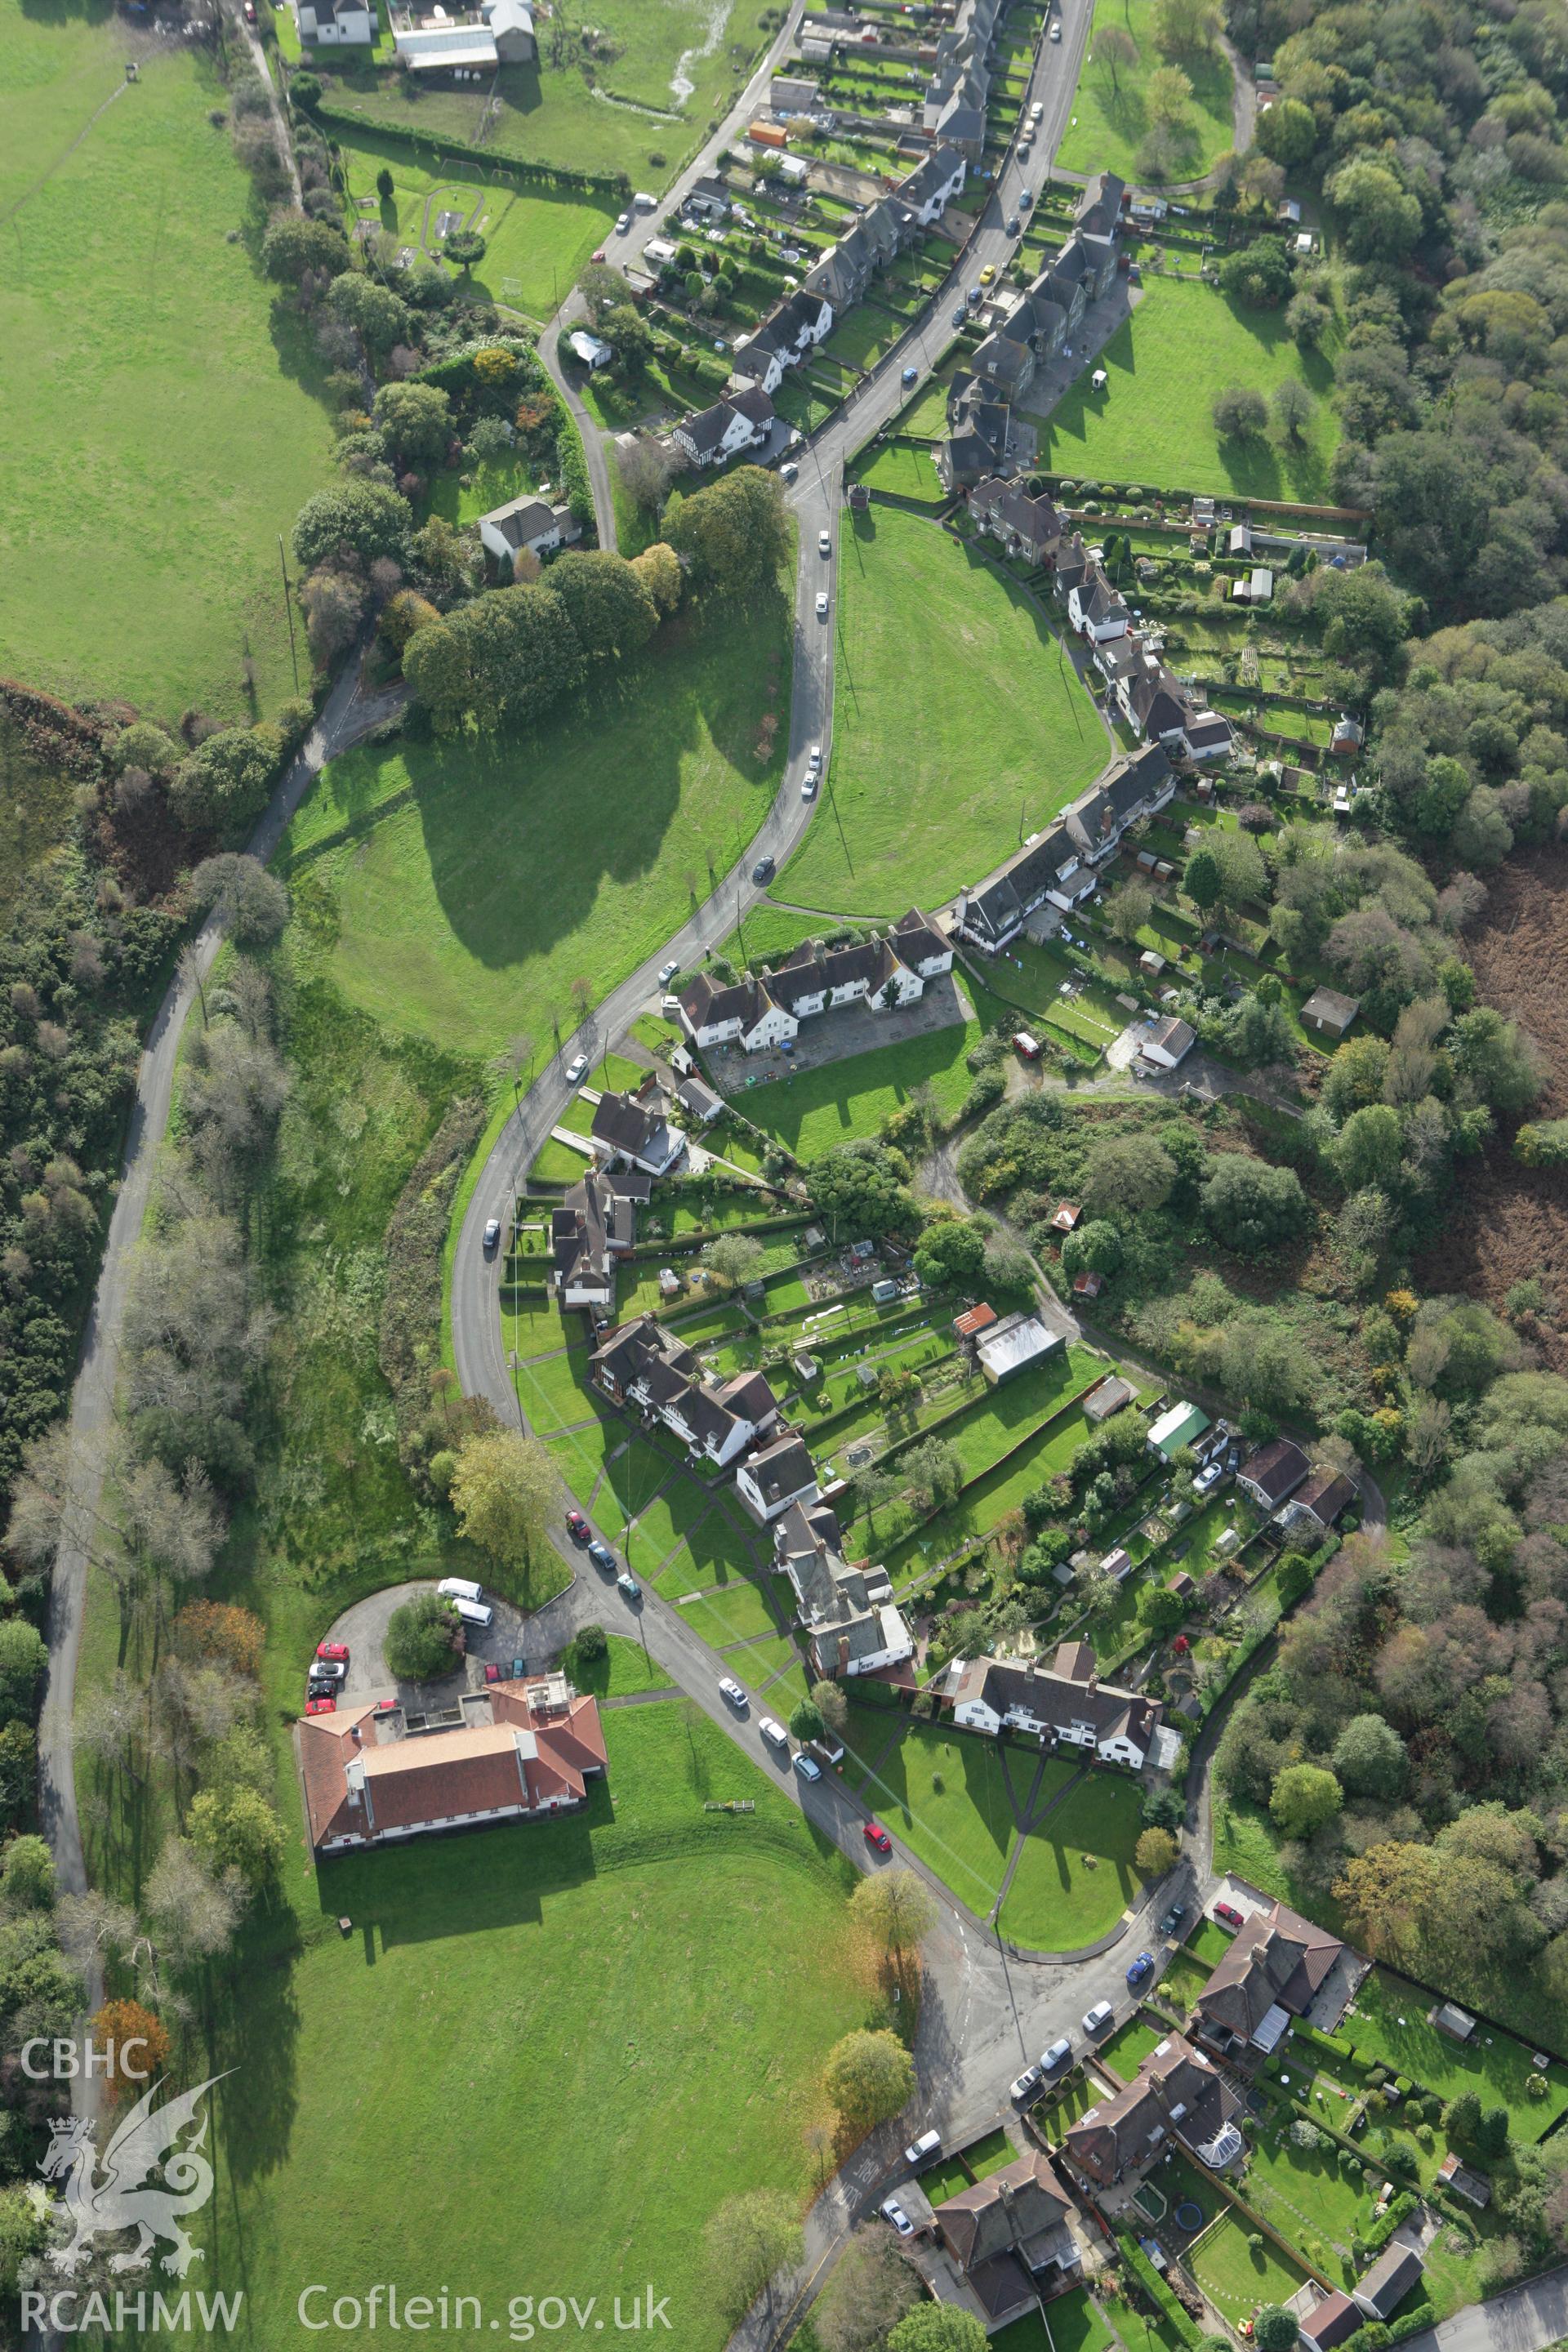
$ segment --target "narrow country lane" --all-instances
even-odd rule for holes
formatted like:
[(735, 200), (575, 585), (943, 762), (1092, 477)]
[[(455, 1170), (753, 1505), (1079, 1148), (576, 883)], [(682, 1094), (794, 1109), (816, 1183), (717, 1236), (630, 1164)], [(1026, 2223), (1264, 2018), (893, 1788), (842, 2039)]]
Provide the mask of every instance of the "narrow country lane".
[[(140, 1060), (122, 1166), (92, 1307), (84, 1331), (70, 1411), (71, 1500), (65, 1519), (73, 1529), (89, 1526), (101, 1489), (118, 1376), (122, 1328), (137, 1244), (147, 1210), (159, 1146), (165, 1133), (184, 1025), (222, 943), (222, 927), (210, 918), (157, 1012)], [(62, 1893), (84, 1893), (88, 1884), (75, 1794), (72, 1734), (74, 1691), (88, 1586), (89, 1564), (82, 1544), (68, 1538), (57, 1554), (50, 1591), (47, 1667), (38, 1728), (39, 1811)], [(328, 759), (347, 749), (399, 707), (400, 694), (365, 698), (357, 681), (361, 648), (327, 700), (317, 724), (277, 791), (248, 845), (253, 855), (268, 860), (310, 785)], [(100, 1990), (96, 1979), (89, 1984), (89, 2008), (96, 2007)]]

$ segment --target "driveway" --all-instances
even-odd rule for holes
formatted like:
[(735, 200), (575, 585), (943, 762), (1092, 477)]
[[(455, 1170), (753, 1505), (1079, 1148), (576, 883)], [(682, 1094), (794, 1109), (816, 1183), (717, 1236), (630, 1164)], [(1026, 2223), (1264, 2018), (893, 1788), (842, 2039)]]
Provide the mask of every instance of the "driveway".
[(461, 1670), (427, 1684), (401, 1683), (387, 1668), (384, 1654), (385, 1635), (392, 1614), (407, 1601), (437, 1588), (428, 1578), (387, 1588), (355, 1603), (334, 1622), (325, 1638), (350, 1646), (349, 1671), (339, 1690), (343, 1698), (361, 1701), (395, 1688), (404, 1703), (420, 1709), (452, 1702), (463, 1690), (483, 1687), (487, 1663), (500, 1664), (510, 1673), (514, 1658), (523, 1657), (531, 1668), (542, 1655), (537, 1617), (527, 1615), (510, 1603), (487, 1592), (486, 1601), (495, 1612), (491, 1628), (468, 1627), (468, 1651)]

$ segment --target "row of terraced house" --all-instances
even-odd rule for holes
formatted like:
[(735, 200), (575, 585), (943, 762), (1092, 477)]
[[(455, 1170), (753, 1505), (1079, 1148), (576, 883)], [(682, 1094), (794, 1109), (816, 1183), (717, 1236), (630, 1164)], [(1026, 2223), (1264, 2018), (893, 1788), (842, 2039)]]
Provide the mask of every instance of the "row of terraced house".
[(1014, 469), (1012, 406), (1030, 389), (1038, 367), (1078, 353), (1087, 311), (1110, 293), (1122, 265), (1120, 236), (1128, 190), (1116, 174), (1101, 173), (1091, 179), (1081, 194), (1073, 232), (1037, 278), (1004, 314), (993, 298), (991, 329), (973, 355), (973, 366), (952, 377), (947, 402), (948, 438), (937, 448), (935, 463), (944, 488), (963, 493), (991, 475)]

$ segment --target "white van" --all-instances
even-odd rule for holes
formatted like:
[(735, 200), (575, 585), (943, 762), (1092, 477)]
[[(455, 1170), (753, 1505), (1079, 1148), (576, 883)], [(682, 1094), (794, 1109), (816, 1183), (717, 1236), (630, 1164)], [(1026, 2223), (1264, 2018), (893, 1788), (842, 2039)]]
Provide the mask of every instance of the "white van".
[(442, 1580), (437, 1586), (437, 1592), (442, 1597), (460, 1601), (465, 1601), (474, 1603), (481, 1602), (485, 1597), (482, 1585), (471, 1580), (452, 1577)]
[(485, 1603), (454, 1596), (453, 1604), (460, 1619), (467, 1624), (487, 1630), (493, 1624), (494, 1613), (492, 1607)]
[(653, 194), (644, 192), (638, 192), (634, 196), (633, 202), (636, 209), (643, 214), (650, 213), (657, 209), (657, 199)]
[(787, 1754), (789, 1743), (787, 1732), (783, 1725), (771, 1717), (763, 1717), (758, 1727), (762, 1737), (779, 1752)]

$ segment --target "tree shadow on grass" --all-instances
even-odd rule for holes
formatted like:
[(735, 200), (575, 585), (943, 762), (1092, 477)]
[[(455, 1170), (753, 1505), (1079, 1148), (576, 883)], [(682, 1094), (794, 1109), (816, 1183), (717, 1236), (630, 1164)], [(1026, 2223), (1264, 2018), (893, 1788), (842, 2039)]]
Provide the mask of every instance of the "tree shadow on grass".
[[(474, 745), (405, 744), (401, 755), (414, 791), (434, 891), (453, 935), (475, 960), (492, 971), (539, 959), (589, 921), (603, 887), (650, 881), (682, 805), (682, 761), (701, 751), (704, 734), (747, 793), (728, 835), (710, 844), (720, 873), (739, 857), (770, 805), (787, 738), (788, 672), (783, 655), (787, 610), (776, 587), (742, 604), (700, 609), (668, 625), (644, 654), (603, 670), (594, 685), (533, 733), (497, 737)], [(781, 721), (770, 753), (759, 755), (763, 720), (771, 709)], [(619, 975), (603, 969), (589, 973), (598, 995)], [(700, 870), (702, 848), (693, 842), (688, 862)]]

